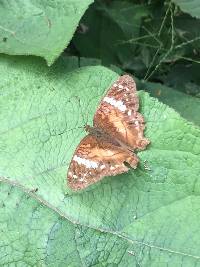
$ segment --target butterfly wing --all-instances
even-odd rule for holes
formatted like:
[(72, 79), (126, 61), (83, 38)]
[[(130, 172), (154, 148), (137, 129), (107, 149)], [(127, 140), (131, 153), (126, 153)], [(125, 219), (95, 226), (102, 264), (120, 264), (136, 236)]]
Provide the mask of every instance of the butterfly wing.
[(89, 134), (81, 141), (76, 150), (71, 161), (68, 171), (68, 184), (70, 188), (76, 191), (85, 188), (91, 184), (95, 183), (101, 179), (106, 176), (111, 176), (126, 172), (128, 171), (128, 167), (124, 165), (124, 161), (128, 162), (131, 167), (136, 168), (138, 161), (138, 157), (131, 152), (113, 144), (108, 142), (102, 138), (98, 138), (98, 139), (94, 136)]
[(145, 148), (149, 142), (144, 136), (143, 133), (145, 128), (144, 119), (142, 115), (138, 112), (139, 106), (139, 100), (136, 93), (136, 85), (133, 79), (128, 75), (123, 75), (112, 85), (105, 96), (102, 100), (95, 114), (93, 123), (95, 127), (101, 129), (110, 136), (122, 144), (126, 145), (129, 149), (133, 150), (137, 149), (141, 150)]

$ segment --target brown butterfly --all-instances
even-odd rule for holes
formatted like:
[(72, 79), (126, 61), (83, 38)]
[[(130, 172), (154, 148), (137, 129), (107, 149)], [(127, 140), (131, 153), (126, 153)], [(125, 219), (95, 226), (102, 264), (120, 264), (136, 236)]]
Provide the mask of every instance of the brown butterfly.
[(143, 150), (150, 143), (148, 139), (144, 138), (143, 134), (145, 126), (143, 116), (138, 112), (139, 104), (139, 100), (136, 94), (136, 86), (134, 80), (128, 75), (123, 75), (113, 84), (101, 101), (94, 116), (93, 123), (93, 127), (87, 126), (85, 127), (89, 134), (83, 138), (77, 147), (71, 161), (68, 171), (68, 183), (71, 189), (76, 190), (83, 189), (107, 176), (112, 176), (123, 173), (128, 171), (129, 169), (123, 162), (127, 162), (131, 167), (135, 169), (138, 163), (138, 157), (132, 152), (136, 150)]

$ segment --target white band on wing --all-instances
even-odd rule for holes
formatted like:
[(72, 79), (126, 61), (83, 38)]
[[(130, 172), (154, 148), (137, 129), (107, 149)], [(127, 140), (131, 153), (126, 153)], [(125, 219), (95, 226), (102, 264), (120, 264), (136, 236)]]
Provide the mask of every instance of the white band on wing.
[(98, 163), (94, 161), (88, 160), (84, 158), (78, 157), (76, 154), (73, 159), (75, 161), (79, 164), (83, 164), (84, 165), (88, 168), (92, 168), (94, 169), (98, 167)]
[(114, 99), (114, 98), (109, 97), (105, 97), (104, 96), (103, 101), (106, 102), (119, 109), (119, 110), (124, 112), (126, 109), (126, 104), (125, 106), (121, 100), (118, 100), (120, 101)]

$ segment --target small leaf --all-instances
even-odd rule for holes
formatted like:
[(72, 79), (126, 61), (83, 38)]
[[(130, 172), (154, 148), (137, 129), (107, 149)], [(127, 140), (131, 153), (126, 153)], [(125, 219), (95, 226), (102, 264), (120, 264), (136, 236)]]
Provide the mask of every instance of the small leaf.
[(173, 0), (173, 2), (179, 6), (182, 11), (189, 14), (193, 17), (200, 18), (200, 9), (199, 0), (189, 0), (191, 1), (183, 0)]
[(1, 19), (0, 32), (0, 53), (3, 53), (11, 55), (34, 55), (44, 57), (50, 66), (66, 47), (70, 41), (78, 25), (79, 21), (87, 8), (94, 0), (87, 0), (83, 1), (79, 0), (67, 1), (60, 0), (52, 1), (47, 0), (42, 2), (38, 0), (34, 1), (27, 0), (7, 1), (4, 0), (0, 2), (0, 15)]

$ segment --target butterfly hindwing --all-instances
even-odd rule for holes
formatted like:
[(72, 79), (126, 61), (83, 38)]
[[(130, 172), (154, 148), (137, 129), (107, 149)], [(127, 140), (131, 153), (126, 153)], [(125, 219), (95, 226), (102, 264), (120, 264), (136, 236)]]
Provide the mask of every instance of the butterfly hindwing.
[(70, 187), (74, 190), (79, 190), (85, 188), (90, 185), (100, 180), (106, 176), (111, 176), (126, 172), (128, 171), (128, 167), (124, 165), (124, 162), (128, 162), (131, 167), (136, 168), (138, 161), (138, 159), (136, 155), (127, 150), (108, 142), (102, 138), (98, 139), (98, 138), (94, 136), (89, 134), (81, 141), (76, 150), (71, 161), (68, 171), (68, 183)]
[(138, 149), (140, 150), (145, 148), (149, 142), (144, 136), (143, 134), (145, 126), (143, 116), (138, 112), (139, 106), (139, 100), (136, 93), (136, 86), (134, 80), (128, 75), (123, 75), (113, 84), (104, 97), (101, 102), (95, 114), (93, 123), (96, 128), (102, 129), (113, 138), (117, 140), (123, 144), (128, 146), (132, 150)]

